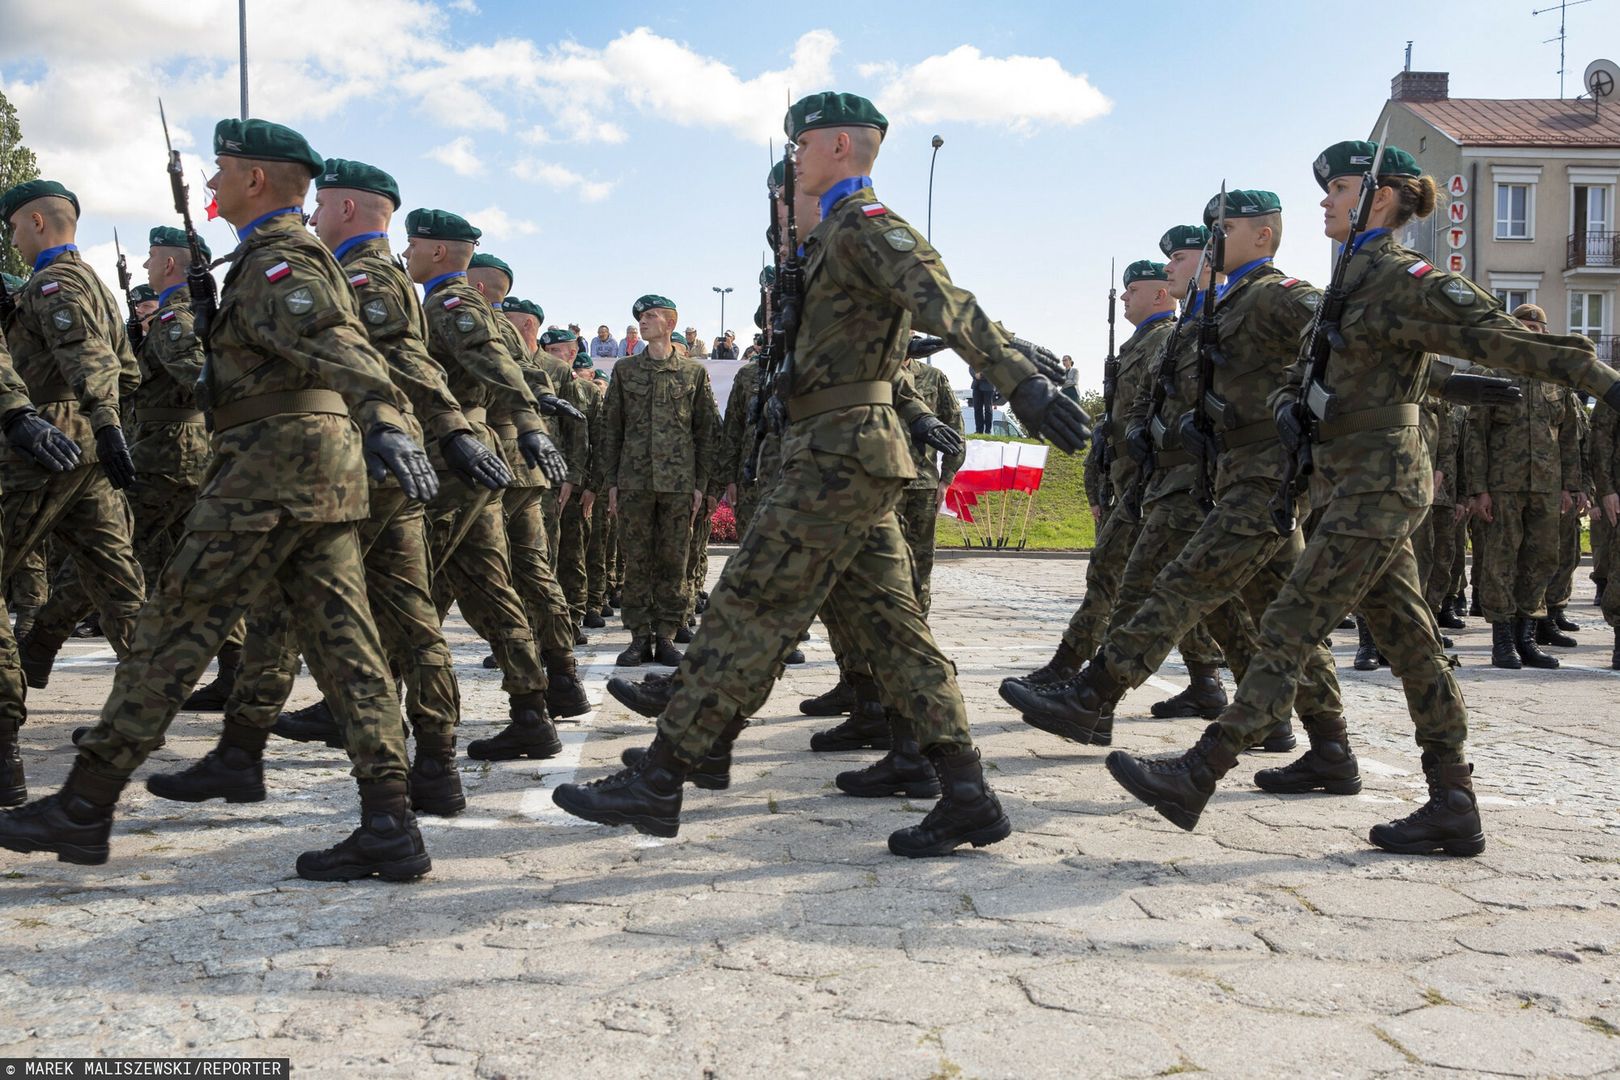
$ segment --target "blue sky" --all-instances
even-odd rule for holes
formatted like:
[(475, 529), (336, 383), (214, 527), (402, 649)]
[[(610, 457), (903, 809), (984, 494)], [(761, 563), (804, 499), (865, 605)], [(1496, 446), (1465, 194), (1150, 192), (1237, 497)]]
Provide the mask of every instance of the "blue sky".
[[(396, 174), (406, 202), (462, 211), (490, 234), (484, 247), (515, 266), (518, 294), (540, 302), (550, 321), (624, 329), (634, 297), (650, 291), (671, 296), (706, 337), (720, 330), (715, 284), (733, 286), (726, 321), (747, 340), (764, 240), (763, 181), (788, 95), (835, 88), (870, 95), (895, 120), (874, 174), (879, 197), (920, 227), (926, 218), (930, 136), (942, 134), (933, 201), (933, 237), (954, 277), (1012, 330), (1075, 357), (1084, 385), (1099, 384), (1109, 263), (1154, 256), (1160, 232), (1195, 217), (1220, 183), (1278, 191), (1287, 222), (1280, 266), (1320, 282), (1328, 264), (1309, 164), (1327, 143), (1367, 135), (1413, 35), (1415, 69), (1450, 71), (1454, 97), (1557, 96), (1556, 15), (1532, 18), (1524, 0), (1482, 2), (1429, 12), (1411, 26), (1412, 4), (1378, 0), (1360, 5), (944, 3), (777, 9), (758, 4), (516, 3), (485, 0), (249, 0), (251, 113), (298, 126), (321, 154), (366, 159)], [(98, 5), (96, 18), (64, 22), (44, 5), (0, 0), (0, 85), (15, 104), (44, 170), (82, 195), (81, 245), (110, 277), (112, 228), (137, 250), (149, 225), (171, 222), (154, 98), (163, 93), (178, 139), (206, 152), (214, 118), (236, 111), (235, 4), (229, 0), (129, 0)], [(1590, 58), (1620, 49), (1620, 13), (1605, 0), (1569, 9), (1571, 93)], [(206, 232), (217, 250), (230, 240), (218, 222)], [(965, 383), (965, 367), (946, 358), (954, 383)], [(203, 161), (188, 157), (195, 190)]]

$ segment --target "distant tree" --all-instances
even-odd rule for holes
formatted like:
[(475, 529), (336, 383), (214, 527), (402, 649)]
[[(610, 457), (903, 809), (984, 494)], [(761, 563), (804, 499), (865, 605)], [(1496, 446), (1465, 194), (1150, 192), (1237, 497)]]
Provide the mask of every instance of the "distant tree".
[[(1101, 416), (1105, 411), (1104, 399), (1100, 390), (1088, 389), (1080, 392), (1079, 404), (1089, 415), (1095, 419)], [(1124, 403), (1120, 403), (1122, 414)]]
[[(39, 177), (39, 171), (35, 154), (23, 144), (21, 127), (15, 107), (0, 92), (0, 193), (15, 185)], [(27, 276), (30, 270), (12, 246), (9, 223), (0, 222), (0, 270), (19, 276)]]

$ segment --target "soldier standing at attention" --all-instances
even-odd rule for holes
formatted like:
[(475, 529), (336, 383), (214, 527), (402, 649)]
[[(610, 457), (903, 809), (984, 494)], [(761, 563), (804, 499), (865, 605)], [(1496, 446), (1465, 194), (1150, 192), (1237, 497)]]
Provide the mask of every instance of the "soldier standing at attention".
[(135, 482), (135, 470), (122, 428), (124, 397), (138, 385), (138, 367), (114, 298), (80, 255), (75, 240), (79, 209), (77, 198), (57, 181), (33, 179), (0, 194), (0, 219), (9, 223), (13, 245), (35, 270), (16, 300), (16, 310), (4, 332), (15, 367), (44, 418), (73, 439), (83, 452), (79, 466), (65, 473), (51, 472), (15, 448), (0, 450), (0, 506), (7, 544), (0, 578), (7, 578), (50, 538), (72, 556), (86, 592), (95, 601), (108, 641), (121, 657), (127, 653), (134, 622), (144, 597), (143, 576), (132, 549), (128, 505), (118, 491)]
[[(295, 610), (308, 639), (324, 647), (307, 658), (318, 685), (354, 717), (344, 732), (360, 791), (362, 825), (336, 847), (299, 856), (300, 877), (344, 881), (376, 874), (401, 881), (420, 877), (432, 866), (409, 808), (403, 728), (382, 646), (368, 609), (356, 525), (368, 513), (366, 474), (394, 473), (410, 499), (430, 499), (437, 485), (427, 456), (405, 433), (404, 400), (389, 379), (386, 362), (368, 343), (348, 283), (331, 255), (305, 229), (299, 212), (311, 181), (324, 164), (298, 132), (263, 120), (223, 120), (213, 133), (218, 172), (210, 181), (220, 212), (241, 236), (206, 343), (212, 348), (203, 383), (212, 414), (214, 461), (183, 536), (138, 619), (129, 655), (119, 665), (99, 722), (80, 742), (77, 759), (60, 793), (0, 815), (0, 845), (15, 851), (53, 851), (61, 860), (95, 865), (107, 860), (113, 807), (130, 776), (162, 738), (178, 708), (230, 629), (265, 588), (275, 586), (301, 599)], [(243, 748), (260, 752), (267, 734), (226, 727), (226, 737), (254, 741)]]
[(1581, 487), (1560, 517), (1559, 562), (1547, 592), (1548, 618), (1538, 626), (1537, 644), (1573, 647), (1577, 642), (1563, 635), (1578, 632), (1582, 627), (1567, 617), (1567, 607), (1572, 595), (1575, 575), (1581, 559), (1581, 520), (1593, 509), (1594, 501), (1590, 464), (1591, 424), (1584, 397), (1566, 389), (1569, 413), (1576, 430), (1577, 459), (1575, 465)]
[[(1371, 829), (1371, 843), (1401, 853), (1479, 854), (1485, 842), (1465, 753), (1467, 711), (1418, 581), (1409, 535), (1429, 510), (1433, 473), (1418, 430), (1419, 403), (1429, 387), (1430, 352), (1481, 362), (1530, 377), (1551, 379), (1620, 401), (1620, 374), (1597, 360), (1591, 342), (1578, 336), (1538, 336), (1505, 315), (1491, 297), (1464, 277), (1443, 273), (1395, 242), (1392, 231), (1434, 212), (1438, 189), (1410, 155), (1390, 145), (1377, 175), (1366, 230), (1353, 238), (1340, 334), (1318, 393), (1334, 392), (1338, 404), (1315, 443), (1310, 502), (1322, 515), (1286, 585), (1261, 620), (1260, 648), (1239, 684), (1233, 703), (1190, 750), (1177, 757), (1146, 761), (1116, 750), (1106, 760), (1111, 774), (1130, 792), (1182, 828), (1194, 828), (1219, 779), (1235, 765), (1238, 754), (1289, 715), (1304, 662), (1351, 609), (1364, 612), (1405, 691), (1429, 788), (1429, 801), (1406, 818)], [(1351, 244), (1354, 214), (1379, 148), (1364, 141), (1329, 146), (1314, 163), (1330, 239)], [(1273, 400), (1285, 448), (1297, 447), (1306, 429), (1298, 389), (1308, 370), (1300, 363)]]
[(565, 456), (568, 472), (558, 496), (560, 523), (556, 548), (555, 571), (568, 603), (576, 633), (582, 634), (584, 627), (600, 628), (605, 625), (599, 612), (590, 620), (588, 557), (593, 544), (592, 521), (596, 501), (594, 490), (590, 487), (592, 459), (597, 450), (592, 436), (600, 436), (600, 416), (604, 394), (591, 377), (592, 366), (588, 357), (580, 358), (571, 331), (549, 330), (541, 336), (540, 355), (556, 364), (564, 381), (557, 393), (581, 412), (585, 419), (571, 423), (569, 444)]
[[(901, 527), (911, 553), (919, 605), (926, 618), (931, 606), (931, 577), (934, 561), (938, 513), (946, 491), (965, 458), (965, 444), (959, 452), (941, 457), (932, 445), (914, 440), (911, 449), (918, 476), (907, 483), (898, 511)], [(944, 372), (930, 364), (920, 363), (908, 355), (901, 366), (912, 378), (917, 395), (939, 421), (958, 432), (963, 421), (960, 406)]]
[(610, 512), (619, 516), (625, 569), (623, 622), (632, 639), (615, 663), (631, 667), (648, 661), (675, 667), (682, 657), (672, 638), (686, 617), (689, 536), (703, 505), (716, 451), (718, 418), (706, 368), (679, 355), (671, 341), (678, 313), (673, 302), (659, 295), (645, 295), (632, 305), (646, 349), (616, 363), (606, 396), (601, 483), (606, 487)]
[(706, 618), (679, 668), (679, 684), (651, 746), (626, 769), (588, 785), (564, 784), (552, 793), (558, 805), (579, 817), (669, 837), (678, 831), (683, 778), (717, 745), (729, 744), (768, 695), (785, 657), (830, 596), (847, 605), (858, 646), (886, 675), (886, 685), (916, 723), (919, 740), (943, 783), (942, 799), (920, 824), (890, 836), (890, 851), (907, 856), (944, 855), (966, 842), (981, 846), (1006, 838), (1012, 828), (984, 777), (952, 666), (935, 645), (919, 606), (895, 509), (915, 469), (905, 428), (894, 411), (894, 376), (909, 340), (911, 323), (944, 337), (973, 370), (988, 373), (1023, 423), (1071, 453), (1086, 445), (1088, 418), (990, 320), (971, 295), (953, 285), (928, 241), (876, 199), (869, 175), (888, 122), (868, 100), (850, 94), (822, 93), (801, 100), (789, 110), (785, 130), (797, 148), (797, 182), (824, 205), (822, 221), (804, 240), (805, 290), (786, 385), (779, 386), (789, 424), (783, 436), (783, 472), (713, 591)]
[[(1591, 470), (1597, 501), (1592, 514), (1594, 557), (1598, 554), (1597, 546), (1600, 541), (1606, 544), (1605, 560), (1611, 567), (1620, 552), (1620, 529), (1615, 528), (1620, 521), (1620, 411), (1604, 400), (1598, 400), (1591, 416), (1592, 425)], [(1611, 669), (1620, 670), (1620, 586), (1613, 590), (1603, 588), (1599, 598), (1604, 618), (1614, 630), (1614, 645), (1611, 660)], [(1605, 527), (1601, 532), (1595, 526), (1601, 520)]]

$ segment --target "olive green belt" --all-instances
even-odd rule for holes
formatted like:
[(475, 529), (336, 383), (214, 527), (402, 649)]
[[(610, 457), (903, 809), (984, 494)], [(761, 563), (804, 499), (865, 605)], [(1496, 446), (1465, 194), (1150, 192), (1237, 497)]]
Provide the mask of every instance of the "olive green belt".
[(204, 423), (204, 415), (200, 410), (179, 408), (160, 408), (154, 407), (135, 410), (134, 418), (136, 423)]
[(479, 407), (464, 408), (462, 409), (465, 419), (472, 424), (481, 424), (487, 422), (487, 408)]
[(1228, 432), (1217, 433), (1216, 442), (1222, 452), (1229, 452), (1236, 449), (1278, 438), (1278, 431), (1274, 420), (1268, 419), (1246, 425)]
[(1356, 411), (1320, 424), (1317, 433), (1317, 442), (1326, 442), (1345, 435), (1389, 429), (1419, 426), (1421, 414), (1420, 406), (1414, 403), (1403, 403)]
[(894, 388), (891, 382), (879, 380), (842, 384), (794, 397), (787, 402), (789, 422), (795, 422), (835, 410), (859, 406), (894, 405)]
[(218, 406), (213, 411), (214, 430), (221, 431), (276, 415), (289, 414), (323, 414), (348, 415), (348, 409), (341, 395), (331, 390), (318, 389), (274, 392), (252, 396)]
[(1157, 468), (1163, 470), (1194, 463), (1197, 459), (1188, 451), (1181, 449), (1159, 450), (1155, 456), (1155, 464)]

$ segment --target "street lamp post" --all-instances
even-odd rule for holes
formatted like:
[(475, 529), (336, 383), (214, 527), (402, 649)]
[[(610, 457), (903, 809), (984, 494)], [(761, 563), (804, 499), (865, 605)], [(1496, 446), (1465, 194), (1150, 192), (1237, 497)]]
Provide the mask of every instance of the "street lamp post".
[(734, 290), (730, 287), (725, 287), (713, 286), (712, 290), (720, 295), (720, 334), (723, 338), (726, 329), (725, 324), (725, 299), (727, 294)]
[(931, 141), (933, 152), (931, 156), (928, 195), (926, 237), (931, 244), (932, 194), (933, 190), (934, 167), (938, 151), (943, 146), (943, 140), (941, 136), (936, 134)]

